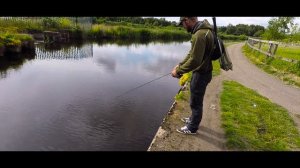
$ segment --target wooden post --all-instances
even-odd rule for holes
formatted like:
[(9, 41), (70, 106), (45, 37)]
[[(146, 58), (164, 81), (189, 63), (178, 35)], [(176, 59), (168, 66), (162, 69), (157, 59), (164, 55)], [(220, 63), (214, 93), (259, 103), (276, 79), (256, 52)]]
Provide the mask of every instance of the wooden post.
[(273, 46), (271, 42), (269, 42), (269, 47), (268, 52), (270, 55), (268, 56), (272, 56), (271, 55), (272, 46)]
[(252, 47), (253, 45), (253, 40), (252, 39), (248, 39), (250, 40), (249, 43)]
[(275, 44), (275, 48), (274, 49), (273, 54), (274, 56), (276, 52), (278, 47), (278, 44)]
[(259, 40), (259, 44), (258, 48), (261, 49), (262, 42), (260, 41)]

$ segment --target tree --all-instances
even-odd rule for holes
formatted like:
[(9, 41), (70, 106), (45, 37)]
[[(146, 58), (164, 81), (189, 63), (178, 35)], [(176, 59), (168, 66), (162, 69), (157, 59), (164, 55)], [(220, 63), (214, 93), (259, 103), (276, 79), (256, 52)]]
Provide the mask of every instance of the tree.
[(294, 17), (280, 17), (276, 18), (272, 18), (268, 23), (269, 24), (266, 31), (264, 35), (264, 37), (268, 39), (272, 39), (276, 40), (285, 38), (288, 33), (290, 33), (290, 29), (294, 24)]
[(259, 30), (257, 31), (251, 36), (256, 37), (261, 37), (264, 32), (262, 31), (264, 30)]
[(239, 24), (237, 25), (236, 26), (236, 30), (234, 34), (235, 35), (242, 35), (242, 34), (246, 35), (250, 34), (248, 33), (249, 31), (249, 26), (244, 24)]
[(218, 27), (218, 32), (222, 32), (225, 33), (227, 29), (227, 27), (225, 26), (222, 26)]
[(233, 34), (237, 31), (236, 30), (235, 26), (231, 25), (233, 24), (229, 24), (227, 27), (227, 29), (225, 33), (228, 34)]
[(253, 36), (256, 32), (260, 31), (260, 34), (265, 31), (265, 28), (263, 26), (257, 25), (252, 25), (238, 24), (235, 26), (234, 26), (231, 24), (227, 25), (229, 26), (224, 26), (218, 27), (219, 32), (231, 35), (238, 35)]

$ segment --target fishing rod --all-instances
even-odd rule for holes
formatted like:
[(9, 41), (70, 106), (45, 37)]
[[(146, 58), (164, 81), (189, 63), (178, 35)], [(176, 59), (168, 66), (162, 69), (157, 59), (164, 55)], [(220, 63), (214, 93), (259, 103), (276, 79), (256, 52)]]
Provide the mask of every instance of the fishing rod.
[(117, 98), (118, 98), (132, 91), (144, 86), (152, 82), (164, 77), (171, 74), (172, 73), (167, 73), (169, 74), (166, 74), (157, 78), (154, 79), (148, 82), (134, 88), (127, 91), (116, 97)]

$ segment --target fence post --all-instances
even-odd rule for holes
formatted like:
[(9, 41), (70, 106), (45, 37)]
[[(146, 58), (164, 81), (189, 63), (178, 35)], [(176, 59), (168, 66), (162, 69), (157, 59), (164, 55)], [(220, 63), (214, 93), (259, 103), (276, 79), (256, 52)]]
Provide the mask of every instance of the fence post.
[(269, 56), (272, 56), (271, 50), (272, 52), (273, 45), (270, 41), (269, 43), (269, 47), (268, 52)]
[(250, 38), (248, 38), (248, 42), (252, 47), (253, 43), (252, 45), (252, 39)]
[(275, 47), (273, 51), (273, 54), (274, 56), (276, 52), (278, 47), (278, 44), (274, 44), (275, 46), (273, 47)]

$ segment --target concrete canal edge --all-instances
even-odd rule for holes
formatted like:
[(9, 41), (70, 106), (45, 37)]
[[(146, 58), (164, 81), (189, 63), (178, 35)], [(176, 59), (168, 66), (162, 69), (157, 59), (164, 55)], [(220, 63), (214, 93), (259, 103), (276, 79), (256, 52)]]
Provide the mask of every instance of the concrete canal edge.
[(156, 141), (157, 137), (162, 138), (164, 134), (165, 136), (166, 132), (163, 128), (162, 130), (162, 126), (160, 126), (151, 143), (150, 146), (149, 146), (147, 151), (151, 151), (151, 148)]
[[(154, 137), (150, 145), (149, 146), (147, 151), (151, 151), (152, 146), (157, 143), (156, 142), (156, 141), (159, 137), (159, 139), (164, 139), (167, 135), (167, 133), (168, 131), (162, 128), (165, 127), (165, 123), (168, 119), (169, 116), (175, 113), (174, 112), (176, 106), (178, 102), (175, 99), (174, 101), (169, 109), (167, 114), (164, 118)], [(188, 86), (188, 82), (184, 82), (186, 83), (179, 89), (178, 93), (179, 95), (179, 92), (186, 90)]]
[(176, 100), (175, 100), (171, 106), (167, 114), (163, 120), (151, 143), (148, 148), (147, 151), (151, 151), (152, 146), (156, 143), (157, 138), (163, 139), (166, 136), (167, 132), (167, 131), (163, 129), (164, 124), (167, 119), (167, 117), (173, 113), (173, 109), (174, 110), (177, 103)]
[(185, 125), (181, 120), (181, 118), (190, 116), (191, 112), (189, 104), (189, 85), (181, 91), (183, 96), (179, 99), (173, 103), (168, 113), (164, 118), (153, 139), (147, 150), (148, 151), (227, 151), (225, 134), (223, 129), (221, 126), (220, 96), (222, 88), (222, 83), (223, 79), (222, 75), (214, 77), (208, 86), (204, 97), (203, 108), (204, 111), (202, 120), (198, 131), (196, 135), (185, 135), (179, 133), (175, 130)]

